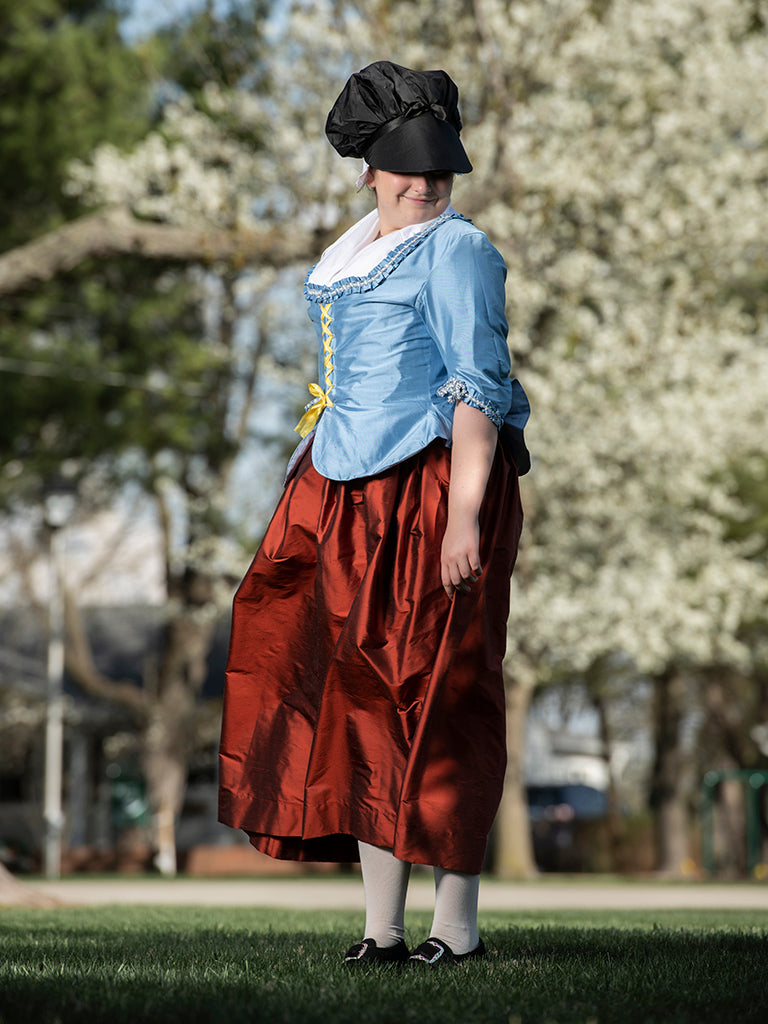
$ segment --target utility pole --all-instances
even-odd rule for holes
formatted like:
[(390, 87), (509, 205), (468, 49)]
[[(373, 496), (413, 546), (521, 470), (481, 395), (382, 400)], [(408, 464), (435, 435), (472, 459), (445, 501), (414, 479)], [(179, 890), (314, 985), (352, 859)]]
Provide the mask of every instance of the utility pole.
[(47, 878), (59, 878), (61, 873), (63, 818), (62, 798), (63, 756), (64, 610), (61, 565), (62, 528), (70, 517), (74, 501), (73, 494), (51, 493), (46, 500), (45, 517), (49, 540), (49, 576), (47, 676), (44, 791), (44, 804), (43, 813), (44, 831), (43, 868)]

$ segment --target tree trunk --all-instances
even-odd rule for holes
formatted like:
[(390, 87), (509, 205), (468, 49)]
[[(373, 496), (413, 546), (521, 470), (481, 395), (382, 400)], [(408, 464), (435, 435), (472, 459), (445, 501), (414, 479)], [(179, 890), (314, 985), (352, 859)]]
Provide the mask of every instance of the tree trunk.
[(167, 623), (162, 658), (158, 671), (156, 690), (143, 743), (143, 764), (154, 828), (155, 865), (162, 874), (172, 876), (177, 870), (176, 825), (181, 812), (187, 780), (189, 759), (193, 751), (196, 729), (196, 705), (207, 674), (207, 662), (215, 630), (215, 619), (210, 615), (211, 583), (207, 576), (188, 569), (177, 585), (181, 608)]
[(494, 872), (501, 878), (530, 878), (536, 874), (525, 785), (524, 766), (525, 734), (528, 714), (532, 693), (531, 688), (522, 684), (505, 673), (507, 718), (507, 767), (504, 790), (494, 830)]
[(153, 714), (145, 739), (142, 760), (152, 818), (155, 868), (164, 876), (175, 876), (177, 869), (176, 826), (182, 808), (187, 779), (189, 752), (189, 736), (185, 736), (178, 720), (179, 706), (175, 707), (171, 717), (164, 704), (159, 704)]
[(719, 786), (714, 818), (714, 849), (718, 875), (731, 879), (748, 877), (746, 833), (747, 829), (745, 793), (745, 783), (740, 779), (724, 779)]
[(172, 876), (177, 870), (176, 826), (182, 807), (186, 785), (189, 759), (194, 748), (197, 721), (196, 706), (206, 676), (208, 655), (212, 645), (216, 621), (212, 613), (212, 582), (204, 575), (188, 569), (176, 583), (170, 598), (178, 610), (168, 620), (163, 641), (161, 659), (153, 678), (146, 671), (143, 688), (127, 681), (119, 682), (104, 677), (95, 666), (81, 611), (67, 594), (68, 644), (68, 668), (81, 687), (95, 696), (117, 702), (135, 712), (142, 737), (142, 763), (151, 811), (155, 866), (162, 874)]
[(35, 907), (43, 908), (60, 906), (60, 902), (51, 896), (38, 892), (34, 889), (20, 883), (0, 862), (0, 906)]
[(610, 864), (606, 866), (608, 871), (616, 871), (620, 863), (622, 846), (625, 832), (625, 827), (612, 762), (613, 738), (608, 711), (608, 703), (605, 697), (599, 693), (593, 696), (593, 702), (598, 715), (603, 758), (605, 762), (608, 781), (606, 819), (608, 835), (608, 849)]
[(685, 780), (687, 775), (681, 741), (681, 726), (683, 714), (684, 683), (682, 678), (673, 671), (654, 678), (654, 699), (653, 703), (655, 755), (649, 802), (654, 814), (654, 834), (657, 872), (677, 878), (685, 873), (685, 864), (689, 856)]

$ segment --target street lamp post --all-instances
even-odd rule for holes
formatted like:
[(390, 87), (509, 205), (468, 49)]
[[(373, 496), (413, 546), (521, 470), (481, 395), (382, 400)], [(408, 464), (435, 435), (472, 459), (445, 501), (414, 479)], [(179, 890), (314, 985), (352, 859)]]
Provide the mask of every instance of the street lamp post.
[(51, 493), (45, 501), (45, 518), (49, 539), (49, 626), (48, 635), (44, 791), (43, 819), (44, 823), (43, 864), (45, 876), (58, 879), (61, 873), (61, 864), (63, 821), (62, 795), (63, 759), (64, 606), (61, 569), (61, 531), (71, 514), (74, 498), (68, 493)]

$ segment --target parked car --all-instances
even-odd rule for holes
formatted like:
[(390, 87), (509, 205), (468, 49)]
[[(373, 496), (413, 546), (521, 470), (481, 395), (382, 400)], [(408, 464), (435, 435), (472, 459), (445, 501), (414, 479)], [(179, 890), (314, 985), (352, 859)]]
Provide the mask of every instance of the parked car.
[(582, 823), (603, 821), (607, 813), (607, 793), (585, 784), (566, 784), (561, 785), (531, 785), (526, 787), (535, 861), (541, 871), (581, 871), (589, 868), (590, 852), (584, 845), (587, 829)]

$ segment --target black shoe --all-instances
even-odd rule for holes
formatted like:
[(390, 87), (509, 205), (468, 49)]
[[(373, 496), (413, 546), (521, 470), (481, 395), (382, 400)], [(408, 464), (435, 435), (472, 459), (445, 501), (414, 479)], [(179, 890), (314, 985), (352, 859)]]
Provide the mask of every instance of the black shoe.
[(394, 946), (380, 948), (374, 939), (366, 938), (360, 943), (353, 945), (347, 952), (343, 962), (348, 966), (354, 968), (373, 965), (401, 965), (407, 962), (409, 958), (409, 951), (404, 941), (400, 939)]
[(455, 954), (445, 942), (438, 938), (430, 937), (415, 949), (408, 960), (410, 965), (423, 963), (430, 967), (435, 967), (445, 964), (454, 964), (484, 957), (486, 952), (482, 939), (473, 950), (463, 954)]

